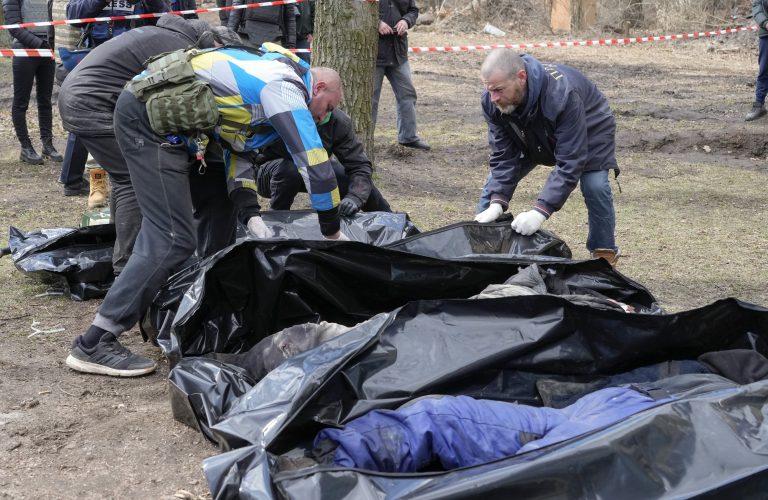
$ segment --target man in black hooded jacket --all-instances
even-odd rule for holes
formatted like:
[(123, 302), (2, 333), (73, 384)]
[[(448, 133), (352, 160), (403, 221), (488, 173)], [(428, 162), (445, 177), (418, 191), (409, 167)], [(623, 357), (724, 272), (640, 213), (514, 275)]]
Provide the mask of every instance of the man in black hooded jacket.
[[(317, 124), (318, 133), (329, 156), (336, 157), (330, 161), (337, 179), (340, 194), (343, 198), (339, 205), (339, 214), (345, 216), (351, 216), (360, 210), (367, 212), (374, 211), (392, 212), (390, 206), (372, 182), (372, 165), (355, 133), (351, 118), (342, 109), (336, 108)], [(257, 170), (256, 178), (259, 195), (270, 199), (270, 208), (274, 210), (289, 210), (298, 192), (307, 192), (304, 183), (283, 142), (278, 141), (265, 148), (256, 158)]]

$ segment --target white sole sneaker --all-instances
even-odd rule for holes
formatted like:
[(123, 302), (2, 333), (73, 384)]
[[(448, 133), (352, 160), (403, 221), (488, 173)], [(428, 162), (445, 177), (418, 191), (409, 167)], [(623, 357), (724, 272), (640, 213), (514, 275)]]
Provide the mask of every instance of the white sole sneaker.
[(67, 358), (65, 363), (69, 367), (74, 370), (85, 373), (97, 374), (118, 377), (135, 377), (145, 375), (156, 371), (156, 365), (145, 368), (128, 370), (126, 369), (116, 369), (106, 366), (81, 360), (70, 354)]

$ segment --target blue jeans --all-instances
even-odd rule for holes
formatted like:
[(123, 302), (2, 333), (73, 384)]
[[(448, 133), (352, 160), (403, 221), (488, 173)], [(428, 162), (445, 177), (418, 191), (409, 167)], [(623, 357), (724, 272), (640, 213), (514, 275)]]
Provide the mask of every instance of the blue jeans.
[(397, 128), (398, 134), (397, 139), (399, 143), (410, 143), (419, 140), (416, 128), (416, 112), (415, 108), (417, 97), (415, 88), (412, 83), (410, 66), (407, 61), (401, 65), (387, 66), (376, 66), (374, 78), (374, 90), (372, 102), (372, 114), (374, 123), (376, 122), (378, 113), (378, 105), (384, 77), (389, 80), (397, 103)]
[(763, 104), (765, 101), (766, 95), (768, 92), (768, 36), (759, 38), (759, 45), (758, 62), (759, 64), (756, 82), (756, 91), (755, 102)]
[(70, 132), (68, 135), (67, 143), (61, 169), (60, 178), (60, 182), (67, 186), (78, 186), (82, 181), (88, 155), (88, 151), (79, 138), (74, 134)]
[[(583, 173), (579, 182), (580, 187), (588, 213), (588, 234), (586, 247), (590, 252), (599, 249), (610, 249), (618, 251), (615, 241), (615, 213), (612, 192), (609, 181), (609, 170), (597, 170)], [(492, 177), (490, 173), (483, 187), (479, 202), (476, 208), (476, 213), (480, 213), (490, 205), (490, 194), (487, 187)], [(528, 174), (532, 168), (523, 171), (522, 177)]]

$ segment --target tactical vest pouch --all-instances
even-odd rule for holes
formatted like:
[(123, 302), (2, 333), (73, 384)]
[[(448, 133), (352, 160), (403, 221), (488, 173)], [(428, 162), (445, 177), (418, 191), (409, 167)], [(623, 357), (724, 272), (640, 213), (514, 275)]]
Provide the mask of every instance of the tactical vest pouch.
[(219, 113), (212, 90), (208, 84), (198, 80), (172, 85), (161, 88), (149, 95), (146, 105), (147, 112), (152, 129), (159, 135), (165, 135), (177, 133), (195, 133), (212, 129), (219, 123)]
[(145, 102), (150, 125), (157, 134), (162, 135), (177, 133), (195, 133), (212, 129), (219, 123), (219, 113), (212, 90), (208, 84), (196, 79), (190, 59), (201, 52), (193, 50), (179, 50), (158, 55), (147, 61), (147, 75), (140, 79), (130, 81), (126, 86), (140, 101)]

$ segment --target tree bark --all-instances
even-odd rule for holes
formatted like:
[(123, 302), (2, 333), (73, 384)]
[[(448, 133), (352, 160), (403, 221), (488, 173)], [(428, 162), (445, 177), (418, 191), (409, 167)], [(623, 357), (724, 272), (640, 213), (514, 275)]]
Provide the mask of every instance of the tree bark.
[(313, 65), (331, 67), (340, 74), (344, 90), (343, 108), (351, 116), (358, 136), (363, 143), (367, 154), (373, 162), (374, 156), (373, 139), (374, 125), (371, 112), (372, 108), (373, 78), (378, 46), (378, 3), (364, 0), (317, 0), (316, 7), (312, 61)]

